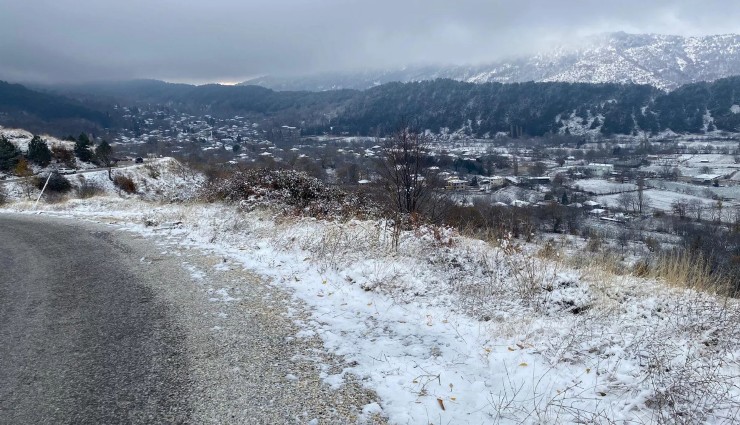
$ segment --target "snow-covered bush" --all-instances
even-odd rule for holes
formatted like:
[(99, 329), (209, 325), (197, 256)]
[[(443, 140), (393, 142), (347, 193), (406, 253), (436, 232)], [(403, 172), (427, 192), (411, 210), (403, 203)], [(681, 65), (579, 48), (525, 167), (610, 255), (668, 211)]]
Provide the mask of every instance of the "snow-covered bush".
[(98, 183), (96, 181), (84, 179), (80, 183), (76, 189), (77, 195), (80, 199), (86, 199), (95, 196), (101, 195), (105, 193), (105, 189)]
[(276, 206), (294, 214), (318, 217), (369, 215), (374, 210), (366, 200), (361, 197), (327, 185), (318, 179), (309, 176), (305, 173), (288, 170), (257, 169), (236, 172), (224, 178), (217, 178), (206, 183), (202, 193), (204, 199), (210, 202), (221, 200), (238, 204), (246, 211), (258, 206)]

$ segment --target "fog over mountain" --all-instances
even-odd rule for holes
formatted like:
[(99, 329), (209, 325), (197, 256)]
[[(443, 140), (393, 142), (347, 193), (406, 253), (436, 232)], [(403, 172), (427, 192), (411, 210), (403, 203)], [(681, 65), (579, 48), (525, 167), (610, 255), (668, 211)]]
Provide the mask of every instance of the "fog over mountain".
[[(668, 0), (601, 2), (578, 0), (524, 0), (515, 2), (424, 0), (381, 0), (370, 2), (338, 0), (233, 0), (191, 1), (99, 0), (32, 1), (0, 0), (0, 79), (15, 82), (68, 82), (146, 78), (189, 83), (238, 82), (261, 75), (292, 76), (321, 73), (391, 69), (420, 64), (489, 64), (513, 57), (525, 57), (596, 34), (619, 31), (637, 34), (671, 34), (686, 36), (737, 33), (740, 2), (729, 0)], [(465, 67), (471, 79), (480, 69)], [(506, 74), (499, 73), (490, 79), (506, 78)], [(582, 68), (576, 72), (587, 73), (589, 68)]]
[(672, 90), (684, 84), (702, 81), (710, 81), (738, 74), (740, 70), (740, 36), (735, 34), (692, 37), (616, 32), (576, 40), (541, 53), (482, 65), (466, 66), (414, 66), (355, 72), (335, 72), (295, 77), (265, 76), (248, 80), (243, 84), (255, 84), (279, 90), (309, 90), (316, 91), (345, 88), (365, 89), (392, 81), (408, 82), (445, 78), (474, 83), (499, 82), (505, 83), (533, 81), (542, 82), (628, 83), (647, 84), (666, 90)]

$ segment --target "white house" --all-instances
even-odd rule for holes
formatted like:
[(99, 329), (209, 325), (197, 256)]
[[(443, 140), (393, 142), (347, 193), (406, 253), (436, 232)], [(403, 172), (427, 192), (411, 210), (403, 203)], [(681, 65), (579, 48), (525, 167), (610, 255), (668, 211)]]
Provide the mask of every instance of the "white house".
[(592, 163), (584, 167), (586, 169), (592, 171), (595, 175), (599, 176), (603, 176), (608, 175), (614, 171), (614, 164)]
[(449, 189), (458, 190), (462, 190), (466, 188), (468, 184), (468, 182), (464, 180), (460, 179), (452, 179), (447, 181), (447, 186)]

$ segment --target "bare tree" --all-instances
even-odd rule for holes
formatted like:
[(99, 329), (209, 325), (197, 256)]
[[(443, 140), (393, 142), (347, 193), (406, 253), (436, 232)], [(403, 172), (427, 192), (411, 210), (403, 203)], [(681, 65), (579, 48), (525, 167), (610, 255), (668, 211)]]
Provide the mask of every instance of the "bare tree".
[(20, 181), (23, 192), (27, 199), (31, 199), (31, 196), (35, 188), (34, 182), (33, 180), (34, 174), (27, 160), (23, 157), (21, 157), (14, 168), (14, 173), (21, 178)]
[(637, 200), (638, 212), (642, 215), (644, 211), (647, 207), (648, 201), (644, 194), (645, 180), (641, 177), (637, 179)]
[(675, 199), (671, 205), (672, 211), (682, 219), (686, 217), (688, 209), (688, 201), (681, 199)]
[(630, 211), (635, 212), (637, 209), (638, 201), (638, 197), (632, 192), (622, 192), (617, 198), (617, 202), (621, 209), (625, 211)]
[(717, 211), (716, 218), (717, 223), (721, 223), (722, 219), (723, 206), (723, 202), (722, 199), (717, 199), (714, 207)]
[(423, 213), (430, 205), (434, 197), (434, 190), (433, 177), (428, 169), (428, 140), (424, 135), (412, 130), (407, 126), (403, 126), (385, 141), (379, 163), (379, 172), (382, 178), (381, 182), (394, 211), (403, 214), (414, 214)]
[(702, 216), (702, 212), (704, 208), (703, 204), (700, 200), (696, 199), (691, 199), (688, 203), (688, 210), (689, 212), (694, 214), (696, 218), (697, 221), (701, 221)]
[(108, 170), (108, 176), (109, 180), (113, 181), (112, 172), (111, 168), (114, 162), (113, 155), (113, 150), (110, 144), (106, 141), (102, 140), (100, 144), (96, 147), (95, 152), (96, 159)]

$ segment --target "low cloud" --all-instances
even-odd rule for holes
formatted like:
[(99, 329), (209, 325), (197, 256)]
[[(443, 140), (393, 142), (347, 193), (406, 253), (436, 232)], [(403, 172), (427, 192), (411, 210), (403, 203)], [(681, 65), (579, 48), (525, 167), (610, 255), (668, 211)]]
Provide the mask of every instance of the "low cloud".
[(0, 0), (0, 80), (46, 82), (154, 78), (177, 81), (237, 81), (261, 74), (303, 74), (335, 70), (394, 67), (422, 63), (464, 64), (485, 62), (535, 52), (601, 32), (618, 31), (694, 35), (736, 32), (740, 1), (712, 1), (622, 0), (617, 2), (534, 0), (511, 1), (495, 0), (465, 0), (457, 3), (446, 0), (377, 0), (372, 2), (353, 0), (213, 0), (209, 1), (149, 0), (109, 1), (89, 0)]

